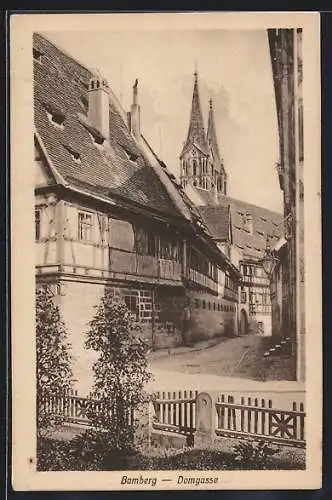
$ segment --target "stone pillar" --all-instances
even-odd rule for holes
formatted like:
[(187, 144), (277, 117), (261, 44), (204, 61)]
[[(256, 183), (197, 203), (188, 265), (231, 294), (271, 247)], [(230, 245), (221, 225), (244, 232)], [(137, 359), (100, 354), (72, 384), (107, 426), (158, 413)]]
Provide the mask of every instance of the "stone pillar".
[(153, 419), (153, 407), (151, 394), (145, 393), (143, 397), (143, 401), (139, 407), (135, 412), (135, 418), (137, 425), (135, 432), (135, 440), (136, 444), (141, 445), (147, 445), (149, 448), (151, 445), (152, 427)]
[(211, 396), (207, 392), (202, 392), (197, 395), (196, 402), (196, 430), (194, 438), (194, 446), (197, 448), (207, 448), (211, 446), (214, 442), (215, 438), (215, 430), (216, 410), (214, 402)]

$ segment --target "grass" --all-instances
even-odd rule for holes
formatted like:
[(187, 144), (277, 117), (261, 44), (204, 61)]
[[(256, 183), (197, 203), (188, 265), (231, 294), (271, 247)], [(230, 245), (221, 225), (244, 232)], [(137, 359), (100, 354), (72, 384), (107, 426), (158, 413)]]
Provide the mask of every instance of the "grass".
[(37, 471), (76, 471), (93, 470), (97, 471), (108, 470), (246, 470), (300, 470), (305, 468), (305, 463), (303, 450), (282, 449), (282, 453), (267, 455), (260, 460), (254, 459), (250, 461), (250, 454), (243, 455), (236, 450), (236, 446), (229, 450), (214, 448), (206, 450), (191, 448), (178, 449), (155, 447), (147, 449), (142, 447), (132, 451), (127, 452), (104, 449), (97, 449), (84, 442), (84, 436), (83, 440), (75, 441), (76, 439), (62, 440), (47, 438), (39, 439), (37, 449)]

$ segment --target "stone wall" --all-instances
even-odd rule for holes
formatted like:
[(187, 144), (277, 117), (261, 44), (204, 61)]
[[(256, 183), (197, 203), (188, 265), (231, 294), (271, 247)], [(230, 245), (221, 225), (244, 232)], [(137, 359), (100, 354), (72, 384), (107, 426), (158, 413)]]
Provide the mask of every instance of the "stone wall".
[(208, 293), (202, 293), (193, 291), (189, 293), (190, 301), (190, 340), (194, 342), (220, 336), (234, 336), (236, 332), (237, 303), (226, 300)]

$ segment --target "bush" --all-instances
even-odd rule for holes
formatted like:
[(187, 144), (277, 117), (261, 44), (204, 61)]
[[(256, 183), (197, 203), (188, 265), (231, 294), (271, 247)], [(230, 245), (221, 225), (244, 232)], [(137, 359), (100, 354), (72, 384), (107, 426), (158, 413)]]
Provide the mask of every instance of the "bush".
[(134, 324), (132, 315), (124, 303), (115, 301), (111, 293), (107, 292), (101, 300), (94, 317), (90, 323), (85, 344), (87, 349), (91, 349), (97, 352), (99, 358), (93, 363), (94, 379), (92, 397), (111, 407), (111, 411), (103, 412), (92, 415), (92, 423), (95, 428), (104, 430), (108, 432), (99, 431), (94, 435), (99, 441), (102, 448), (105, 440), (110, 443), (113, 450), (131, 450), (135, 445), (135, 436), (136, 424), (133, 418), (134, 412), (138, 410), (145, 400), (145, 395), (143, 391), (145, 385), (150, 379), (151, 375), (147, 369), (147, 361), (148, 343), (133, 333), (138, 331)]
[[(106, 432), (102, 433), (90, 430), (70, 441), (58, 441), (42, 438), (38, 442), (37, 455), (38, 459), (37, 466), (39, 471), (56, 471), (65, 470), (69, 471), (133, 470), (238, 470), (305, 470), (305, 459), (302, 453), (286, 452), (283, 457), (274, 457), (274, 453), (254, 462), (252, 458), (248, 460), (249, 451), (233, 453), (215, 449), (203, 450), (188, 448), (177, 449), (149, 448), (145, 445), (138, 447), (129, 454), (127, 450), (122, 451), (117, 449), (112, 441), (112, 436)], [(262, 453), (253, 452), (250, 456), (262, 456)]]
[(241, 463), (241, 469), (247, 468), (251, 470), (252, 469), (257, 469), (262, 470), (271, 467), (271, 457), (278, 453), (280, 451), (263, 440), (246, 439), (241, 441), (235, 445), (233, 450), (235, 454), (235, 459), (240, 466)]
[(37, 433), (46, 435), (57, 425), (61, 424), (61, 420), (50, 414), (44, 403), (44, 399), (49, 400), (53, 396), (67, 390), (72, 387), (73, 377), (71, 365), (72, 363), (71, 346), (67, 340), (67, 332), (60, 315), (59, 309), (54, 302), (54, 296), (52, 291), (49, 286), (44, 285), (37, 288), (36, 295), (36, 339), (37, 383)]

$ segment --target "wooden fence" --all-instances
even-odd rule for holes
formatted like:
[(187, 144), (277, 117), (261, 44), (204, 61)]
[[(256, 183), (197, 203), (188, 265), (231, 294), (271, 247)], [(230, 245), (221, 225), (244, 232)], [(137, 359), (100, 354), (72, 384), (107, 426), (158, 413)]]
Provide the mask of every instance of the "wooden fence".
[[(239, 438), (249, 438), (258, 439), (280, 444), (301, 447), (305, 447), (305, 415), (303, 402), (298, 405), (294, 402), (291, 410), (280, 410), (273, 408), (272, 400), (240, 397), (240, 402), (235, 402), (234, 396), (221, 394), (215, 403), (216, 414), (214, 431), (216, 436)], [(196, 429), (197, 395), (199, 391), (178, 391), (174, 392), (157, 392), (152, 397), (154, 413), (151, 424), (153, 429), (177, 433), (187, 436), (194, 436)], [(76, 390), (62, 394), (42, 399), (42, 403), (46, 412), (60, 418), (66, 422), (86, 426), (91, 426), (91, 415), (106, 412), (112, 414), (115, 410), (111, 403), (106, 405), (90, 396), (86, 398), (79, 397)], [(128, 423), (133, 423), (135, 416), (133, 410), (128, 416)]]
[(196, 397), (199, 391), (178, 391), (176, 392), (156, 392), (153, 403), (155, 415), (153, 422), (153, 428), (170, 432), (174, 432), (186, 435), (194, 434), (196, 425), (195, 420)]
[[(107, 404), (92, 398), (91, 394), (87, 397), (83, 397), (79, 396), (77, 391), (72, 390), (59, 394), (54, 394), (52, 397), (43, 395), (40, 402), (42, 404), (44, 412), (60, 419), (67, 423), (81, 425), (91, 427), (91, 418), (95, 415), (106, 413), (110, 416), (115, 415), (115, 409), (111, 402)], [(129, 423), (133, 422), (135, 413), (131, 412), (127, 416)]]
[(272, 400), (268, 400), (248, 397), (248, 398), (241, 397), (240, 403), (235, 403), (233, 396), (220, 395), (216, 404), (217, 416), (216, 435), (237, 438), (250, 437), (256, 439), (261, 439), (280, 444), (305, 447), (305, 415), (303, 402), (299, 404), (299, 409), (294, 401), (292, 405), (292, 410), (278, 410), (273, 408)]

